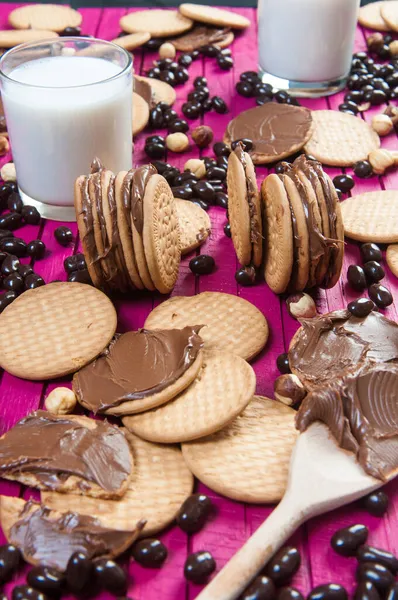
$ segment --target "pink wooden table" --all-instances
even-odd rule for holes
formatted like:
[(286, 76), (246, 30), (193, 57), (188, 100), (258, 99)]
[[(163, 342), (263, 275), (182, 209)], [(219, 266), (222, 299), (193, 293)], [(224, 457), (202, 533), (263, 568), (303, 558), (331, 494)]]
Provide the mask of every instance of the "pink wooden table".
[[(139, 600), (193, 600), (201, 587), (184, 582), (183, 565), (188, 554), (194, 551), (207, 550), (216, 558), (218, 570), (271, 512), (273, 507), (242, 504), (220, 497), (198, 482), (195, 489), (211, 496), (217, 508), (217, 515), (199, 534), (188, 536), (176, 527), (172, 527), (160, 536), (169, 550), (169, 558), (161, 570), (145, 569), (136, 564), (129, 565), (131, 581), (129, 597)], [(220, 291), (241, 296), (256, 305), (268, 318), (271, 333), (266, 350), (253, 363), (257, 378), (257, 393), (272, 397), (274, 381), (278, 374), (275, 362), (278, 355), (286, 350), (298, 323), (288, 315), (283, 301), (263, 284), (248, 288), (238, 286), (234, 278), (237, 264), (231, 240), (222, 233), (226, 220), (225, 211), (217, 206), (210, 209), (212, 235), (199, 251), (214, 256), (218, 268), (213, 274), (194, 278), (188, 267), (190, 255), (182, 261), (180, 276), (173, 294), (189, 296), (204, 291)], [(386, 487), (390, 498), (389, 513), (382, 519), (372, 517), (355, 504), (316, 519), (301, 528), (293, 540), (302, 553), (302, 567), (292, 583), (305, 593), (321, 583), (341, 583), (351, 593), (354, 586), (355, 559), (342, 559), (332, 551), (329, 544), (332, 533), (338, 528), (359, 522), (368, 525), (372, 544), (398, 553), (398, 483), (393, 482)], [(179, 112), (196, 76), (203, 75), (208, 78), (211, 95), (220, 95), (227, 101), (231, 113), (224, 115), (208, 112), (201, 121), (213, 128), (216, 142), (221, 140), (228, 121), (243, 110), (254, 106), (254, 100), (243, 98), (236, 93), (235, 84), (241, 72), (257, 68), (256, 9), (233, 9), (249, 18), (253, 25), (233, 42), (234, 69), (227, 72), (221, 71), (213, 59), (194, 61), (189, 70), (191, 80), (177, 88), (178, 99), (174, 108)], [(42, 408), (45, 395), (61, 381), (45, 383), (22, 381), (6, 373), (0, 373), (0, 435), (33, 409)], [(48, 282), (57, 279), (66, 280), (62, 262), (67, 255), (78, 251), (78, 244), (65, 250), (54, 240), (53, 231), (60, 223), (42, 221), (39, 226), (24, 226), (17, 234), (27, 241), (42, 238), (48, 249), (45, 259), (36, 263), (35, 270)], [(120, 8), (81, 8), (83, 16), (83, 33), (110, 40), (119, 33), (119, 18), (131, 10)], [(164, 299), (159, 295), (138, 295), (116, 300), (120, 332), (141, 327), (152, 307)], [(359, 261), (359, 247), (352, 243), (347, 243), (343, 277), (335, 288), (326, 292), (320, 289), (316, 297), (319, 313), (344, 307), (357, 296), (346, 284), (345, 275), (348, 265)], [(355, 194), (370, 190), (398, 188), (398, 172), (390, 172), (386, 176), (363, 180), (356, 178)], [(342, 94), (325, 99), (301, 101), (306, 106), (313, 109), (336, 109), (342, 101)], [(0, 481), (0, 494), (28, 497), (36, 493), (13, 482)], [(137, 52), (135, 56), (135, 71), (143, 75), (157, 55)], [(145, 133), (135, 139), (135, 164), (149, 162), (143, 150)], [(189, 157), (199, 157), (199, 150), (193, 146), (190, 155), (168, 155), (169, 162), (181, 168)], [(386, 266), (386, 277), (383, 282), (398, 299), (398, 281)], [(8, 13), (18, 4), (0, 4), (0, 28), (6, 27)], [(365, 36), (368, 32), (357, 28), (356, 51), (366, 49)], [(397, 150), (397, 137), (393, 134), (382, 140), (383, 147)], [(9, 598), (14, 583), (24, 583), (24, 576), (22, 572), (5, 590)], [(397, 309), (394, 303), (384, 313), (397, 321)], [(363, 117), (369, 121), (373, 114), (384, 110), (382, 105), (368, 111)], [(260, 183), (268, 170), (261, 167), (256, 170)], [(327, 169), (332, 177), (342, 171), (338, 169)], [(211, 150), (205, 150), (201, 156), (211, 155)], [(191, 129), (200, 123), (190, 121)], [(11, 158), (3, 157), (1, 165)], [(76, 225), (72, 223), (72, 230), (76, 233)]]

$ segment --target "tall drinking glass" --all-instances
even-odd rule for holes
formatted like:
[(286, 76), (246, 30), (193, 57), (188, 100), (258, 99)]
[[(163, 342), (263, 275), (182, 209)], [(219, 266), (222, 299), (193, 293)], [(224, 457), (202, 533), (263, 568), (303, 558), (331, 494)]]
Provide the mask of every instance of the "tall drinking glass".
[(293, 95), (313, 97), (332, 94), (343, 88), (350, 70), (350, 66), (353, 49), (360, 0), (258, 0), (258, 34), (260, 75), (264, 81), (279, 89), (289, 90)]
[(90, 38), (65, 37), (18, 46), (3, 55), (0, 61), (0, 79), (1, 91), (20, 193), (24, 202), (36, 206), (43, 217), (62, 220), (74, 220), (73, 196), (74, 182), (79, 175), (88, 173), (93, 157), (98, 157), (108, 169), (118, 172), (132, 168), (132, 56), (122, 48), (112, 43)]

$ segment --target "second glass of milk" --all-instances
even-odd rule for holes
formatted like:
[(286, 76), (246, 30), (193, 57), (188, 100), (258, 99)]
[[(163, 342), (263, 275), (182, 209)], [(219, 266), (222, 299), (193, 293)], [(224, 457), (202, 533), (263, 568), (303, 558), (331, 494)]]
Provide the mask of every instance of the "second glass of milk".
[(128, 170), (132, 167), (132, 56), (123, 49), (111, 43), (90, 38), (65, 38), (18, 46), (3, 55), (0, 61), (0, 73), (1, 91), (20, 193), (25, 204), (36, 205), (43, 217), (61, 220), (75, 220), (74, 203), (74, 181), (80, 175), (89, 173), (92, 160), (97, 156), (105, 167), (113, 171)]
[(343, 88), (350, 70), (360, 0), (258, 0), (258, 34), (260, 74), (264, 82), (272, 84), (275, 88), (289, 90), (293, 95), (314, 97), (332, 94)]

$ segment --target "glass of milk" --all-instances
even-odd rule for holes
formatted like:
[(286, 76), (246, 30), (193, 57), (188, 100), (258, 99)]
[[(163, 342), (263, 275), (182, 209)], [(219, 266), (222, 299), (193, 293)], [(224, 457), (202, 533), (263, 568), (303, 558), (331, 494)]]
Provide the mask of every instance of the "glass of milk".
[(3, 55), (0, 61), (0, 85), (13, 157), (16, 168), (19, 190), (24, 203), (36, 206), (43, 217), (56, 220), (75, 220), (74, 203), (74, 181), (80, 175), (89, 173), (92, 160), (97, 156), (105, 167), (114, 171), (129, 170), (132, 166), (132, 56), (116, 44), (90, 38), (66, 37), (18, 46)]
[(358, 12), (360, 0), (258, 0), (258, 37), (260, 74), (264, 82), (270, 83), (275, 88), (288, 90), (292, 95), (314, 97), (333, 94), (343, 88), (350, 70)]

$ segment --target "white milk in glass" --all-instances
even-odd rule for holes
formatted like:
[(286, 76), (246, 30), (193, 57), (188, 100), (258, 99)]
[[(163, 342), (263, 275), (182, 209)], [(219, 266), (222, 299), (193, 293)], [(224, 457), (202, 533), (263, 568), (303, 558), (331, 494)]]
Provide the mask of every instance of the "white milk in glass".
[[(259, 0), (258, 22), (259, 62), (261, 70), (275, 77), (291, 82), (322, 83), (327, 87), (327, 83), (345, 79), (349, 73), (354, 43), (358, 10), (360, 0)], [(280, 85), (287, 88), (296, 86)]]
[[(73, 188), (75, 179), (80, 175), (90, 173), (90, 165), (94, 157), (99, 157), (105, 166), (115, 172), (131, 169), (132, 163), (132, 76), (111, 78), (120, 74), (123, 69), (118, 65), (101, 58), (68, 56), (56, 56), (33, 60), (16, 67), (7, 76), (14, 81), (3, 83), (2, 95), (20, 190), (29, 197), (42, 203), (69, 206), (73, 205)], [(15, 81), (30, 85), (17, 85)]]

